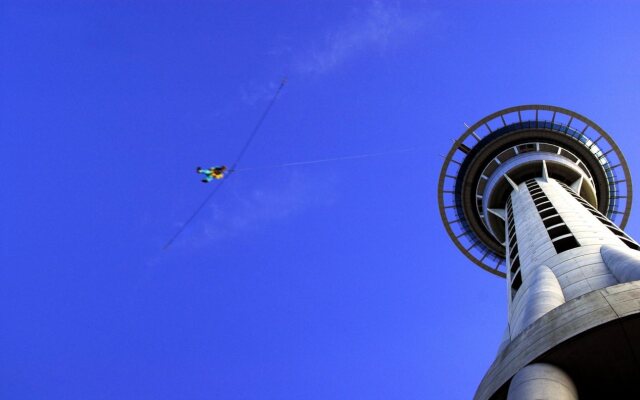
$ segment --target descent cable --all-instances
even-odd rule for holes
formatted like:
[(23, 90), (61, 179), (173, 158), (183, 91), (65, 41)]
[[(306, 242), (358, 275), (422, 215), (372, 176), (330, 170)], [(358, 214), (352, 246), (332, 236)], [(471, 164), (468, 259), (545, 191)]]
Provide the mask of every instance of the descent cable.
[(412, 148), (409, 148), (397, 150), (393, 150), (381, 152), (347, 156), (321, 159), (308, 161), (296, 162), (272, 165), (253, 167), (244, 168), (233, 170), (233, 169), (229, 172), (240, 172), (258, 170), (276, 168), (295, 166), (316, 164), (334, 161), (348, 160), (375, 157), (392, 154), (402, 153), (414, 151), (420, 149), (420, 147), (416, 147)]
[(215, 194), (222, 186), (226, 182), (222, 179), (213, 189), (205, 199), (192, 214), (187, 220), (179, 229), (174, 235), (165, 245), (162, 250), (166, 250), (190, 223)]
[[(233, 172), (235, 168), (241, 160), (255, 137), (259, 130), (274, 104), (286, 82), (286, 78), (281, 81), (280, 85), (276, 91), (268, 105), (255, 126), (254, 127), (248, 139), (245, 143), (232, 165), (229, 172)], [(163, 247), (165, 251), (174, 241), (195, 218), (209, 201), (219, 190), (226, 179), (218, 183), (204, 200), (196, 209), (186, 221)]]
[(231, 165), (230, 170), (234, 170), (238, 163), (240, 162), (246, 151), (249, 147), (270, 111), (274, 104), (282, 89), (286, 83), (286, 78), (281, 81), (281, 82), (276, 92), (265, 110), (254, 128), (249, 138), (240, 152), (233, 164)]

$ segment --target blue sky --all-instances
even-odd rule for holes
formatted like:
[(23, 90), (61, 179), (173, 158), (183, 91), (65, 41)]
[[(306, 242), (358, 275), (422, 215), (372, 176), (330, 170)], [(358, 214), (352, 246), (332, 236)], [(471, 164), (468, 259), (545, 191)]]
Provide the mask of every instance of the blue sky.
[[(0, 229), (0, 348), (0, 397), (27, 399), (469, 399), (494, 357), (506, 322), (505, 282), (470, 264), (448, 239), (437, 213), (436, 188), (442, 157), (465, 126), (503, 107), (535, 103), (566, 107), (588, 116), (610, 133), (626, 153), (632, 173), (640, 170), (636, 116), (640, 105), (639, 5), (628, 2), (527, 1), (523, 2), (270, 2), (140, 1), (4, 2), (0, 6), (0, 179), (4, 185), (0, 200), (4, 221)], [(167, 252), (161, 248), (213, 188), (199, 182), (193, 168), (233, 161), (284, 74), (290, 80), (240, 167), (251, 167), (416, 147), (416, 151), (382, 157), (236, 173)], [(627, 232), (639, 238), (638, 207), (634, 206)]]

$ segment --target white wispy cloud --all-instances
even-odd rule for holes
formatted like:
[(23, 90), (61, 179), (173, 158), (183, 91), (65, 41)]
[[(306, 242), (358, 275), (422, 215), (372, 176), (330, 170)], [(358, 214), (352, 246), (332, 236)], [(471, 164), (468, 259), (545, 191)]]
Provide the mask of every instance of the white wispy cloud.
[[(435, 26), (440, 19), (439, 12), (425, 6), (411, 9), (404, 8), (397, 4), (375, 0), (364, 7), (354, 11), (352, 18), (341, 24), (326, 28), (304, 41), (304, 48), (298, 48), (293, 44), (294, 38), (278, 37), (278, 43), (266, 51), (266, 55), (276, 57), (280, 63), (286, 65), (290, 79), (294, 80), (313, 75), (318, 75), (330, 73), (350, 60), (374, 52), (383, 57), (386, 50), (402, 44)], [(273, 80), (265, 83), (246, 84), (241, 89), (241, 98), (244, 103), (252, 106), (259, 102), (270, 100), (280, 80)]]
[(280, 180), (265, 182), (260, 186), (245, 192), (244, 190), (227, 190), (224, 197), (217, 202), (212, 202), (204, 212), (200, 222), (195, 225), (190, 238), (182, 242), (185, 244), (191, 244), (196, 246), (207, 245), (214, 241), (236, 237), (244, 233), (261, 229), (274, 222), (299, 215), (314, 208), (331, 206), (335, 201), (336, 196), (335, 179), (326, 175), (319, 177), (297, 171), (289, 171), (280, 173), (286, 178)]
[(407, 11), (398, 6), (385, 3), (381, 1), (374, 1), (367, 8), (360, 12), (350, 21), (344, 25), (325, 31), (323, 42), (319, 45), (313, 46), (311, 51), (301, 55), (295, 63), (296, 71), (303, 74), (314, 73), (318, 74), (330, 72), (351, 58), (368, 51), (375, 51), (382, 52), (390, 46), (402, 42), (426, 27), (436, 19), (437, 13), (423, 9)]
[(274, 81), (272, 81), (265, 84), (248, 84), (241, 88), (241, 100), (248, 105), (252, 106), (261, 101), (268, 100), (272, 98), (279, 84)]

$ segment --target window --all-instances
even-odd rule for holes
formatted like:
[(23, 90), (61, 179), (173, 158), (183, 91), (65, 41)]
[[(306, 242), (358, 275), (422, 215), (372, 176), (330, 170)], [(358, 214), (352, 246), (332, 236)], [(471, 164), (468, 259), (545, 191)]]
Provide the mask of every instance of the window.
[(520, 263), (519, 258), (516, 258), (511, 264), (511, 270), (512, 276), (517, 271), (520, 266)]
[(538, 183), (535, 181), (527, 185), (543, 223), (547, 229), (547, 233), (553, 244), (555, 249), (558, 254), (573, 248), (581, 246), (564, 222), (562, 218), (553, 206)]
[(548, 228), (550, 227), (564, 222), (561, 217), (557, 214), (552, 215), (554, 216), (544, 218), (543, 221), (544, 225)]
[(571, 234), (570, 230), (568, 228), (565, 224), (561, 224), (555, 226), (548, 229), (549, 236), (550, 236), (552, 240), (565, 235)]
[(552, 215), (555, 215), (556, 213), (555, 209), (551, 207), (546, 209), (545, 210), (540, 212), (540, 215), (543, 219)]
[(580, 246), (575, 238), (571, 233), (569, 235), (562, 237), (552, 242), (558, 254), (563, 252)]
[(640, 246), (636, 243), (624, 237), (620, 237), (620, 240), (626, 245), (630, 248), (636, 250), (640, 250)]
[(508, 240), (509, 257), (508, 260), (510, 266), (511, 278), (519, 271), (520, 263), (518, 255), (518, 250), (516, 234), (515, 229), (514, 218), (513, 216), (511, 199), (509, 196), (506, 207), (507, 216)]
[(578, 201), (582, 205), (589, 211), (606, 227), (613, 233), (628, 247), (635, 250), (640, 250), (640, 246), (620, 229), (612, 222), (594, 207), (579, 196), (569, 187), (566, 184), (560, 183), (562, 187)]
[(512, 299), (514, 298), (516, 294), (520, 287), (521, 287), (522, 283), (521, 273), (519, 271), (514, 277), (511, 285)]

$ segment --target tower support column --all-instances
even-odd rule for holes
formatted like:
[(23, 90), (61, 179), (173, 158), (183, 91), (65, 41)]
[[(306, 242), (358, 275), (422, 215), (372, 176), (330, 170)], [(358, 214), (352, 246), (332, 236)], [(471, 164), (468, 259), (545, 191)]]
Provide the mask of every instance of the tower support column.
[(513, 378), (510, 385), (508, 393), (508, 400), (578, 400), (578, 393), (575, 385), (570, 377), (561, 369), (553, 365), (544, 363), (535, 363), (522, 368)]

